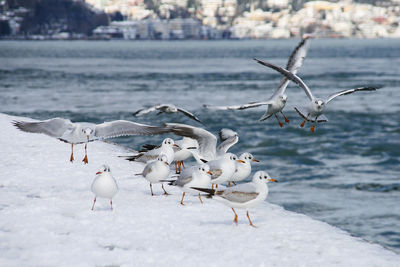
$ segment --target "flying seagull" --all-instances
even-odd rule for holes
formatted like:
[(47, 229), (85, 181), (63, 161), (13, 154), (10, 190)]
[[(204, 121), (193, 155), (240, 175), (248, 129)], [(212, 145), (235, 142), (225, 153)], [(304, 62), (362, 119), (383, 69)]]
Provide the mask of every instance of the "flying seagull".
[(289, 71), (280, 67), (265, 61), (262, 61), (258, 59), (253, 59), (263, 65), (273, 69), (280, 73), (297, 84), (303, 89), (310, 101), (305, 111), (295, 108), (298, 114), (304, 119), (300, 126), (304, 127), (306, 121), (314, 122), (311, 128), (310, 127), (311, 132), (315, 132), (316, 122), (326, 122), (328, 121), (323, 114), (325, 107), (328, 103), (334, 99), (339, 96), (345, 95), (360, 91), (374, 91), (377, 89), (381, 88), (381, 86), (374, 86), (362, 87), (340, 91), (332, 94), (325, 99), (318, 98), (314, 97), (309, 88), (303, 81), (301, 78)]
[(136, 123), (130, 121), (120, 120), (101, 123), (103, 124), (98, 124), (83, 122), (78, 122), (74, 123), (67, 119), (59, 118), (54, 118), (52, 119), (35, 122), (13, 121), (13, 125), (24, 132), (37, 133), (41, 133), (58, 139), (64, 142), (71, 144), (71, 152), (70, 161), (73, 162), (74, 160), (73, 152), (74, 144), (85, 144), (85, 156), (83, 161), (86, 165), (88, 163), (87, 152), (87, 143), (91, 141), (122, 136), (137, 135), (151, 135), (163, 133), (163, 129), (159, 127)]
[[(284, 77), (280, 83), (278, 87), (272, 96), (268, 100), (261, 102), (251, 102), (247, 104), (240, 105), (226, 106), (209, 106), (205, 105), (203, 106), (210, 109), (223, 110), (241, 110), (245, 109), (258, 107), (264, 105), (268, 105), (267, 111), (264, 114), (259, 120), (263, 121), (269, 118), (273, 115), (275, 116), (280, 126), (283, 127), (283, 123), (278, 119), (278, 113), (282, 114), (286, 123), (289, 123), (289, 119), (285, 116), (282, 110), (285, 106), (287, 100), (287, 96), (285, 93), (287, 87), (291, 79)], [(293, 51), (289, 58), (287, 64), (286, 69), (295, 74), (302, 65), (307, 53), (309, 46), (309, 39), (313, 37), (310, 35), (305, 35), (301, 41)]]
[(163, 113), (175, 113), (180, 112), (184, 114), (186, 116), (198, 122), (202, 123), (194, 114), (184, 109), (176, 107), (175, 105), (171, 104), (159, 104), (154, 106), (146, 108), (140, 109), (133, 113), (133, 116), (139, 116), (147, 114), (154, 111), (158, 111), (157, 115)]
[(234, 208), (246, 209), (246, 213), (249, 221), (250, 226), (256, 227), (252, 222), (250, 218), (248, 209), (257, 205), (265, 200), (268, 194), (268, 189), (267, 182), (277, 182), (276, 180), (271, 178), (266, 172), (262, 171), (257, 171), (253, 177), (252, 182), (238, 185), (224, 189), (218, 190), (204, 188), (192, 187), (194, 189), (204, 192), (208, 193), (208, 197), (213, 198), (232, 208), (235, 215), (234, 220), (235, 223), (238, 224), (238, 217), (236, 212)]

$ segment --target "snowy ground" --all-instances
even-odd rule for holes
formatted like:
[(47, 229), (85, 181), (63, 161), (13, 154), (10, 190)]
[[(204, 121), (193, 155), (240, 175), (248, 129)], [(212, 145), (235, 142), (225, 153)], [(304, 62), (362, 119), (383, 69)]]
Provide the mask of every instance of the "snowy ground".
[[(239, 226), (234, 225), (232, 210), (207, 198), (202, 206), (195, 197), (186, 198), (186, 206), (179, 205), (181, 194), (180, 190), (169, 187), (165, 188), (173, 195), (163, 197), (159, 184), (153, 187), (157, 196), (150, 196), (148, 183), (142, 178), (132, 175), (141, 171), (144, 165), (127, 162), (116, 156), (126, 154), (125, 148), (102, 142), (89, 143), (89, 165), (82, 165), (83, 146), (76, 146), (74, 164), (69, 163), (70, 145), (44, 135), (23, 133), (14, 128), (10, 122), (17, 117), (0, 114), (0, 167), (2, 176), (0, 180), (0, 266), (206, 266), (330, 266), (334, 265), (353, 266), (399, 266), (400, 256), (377, 245), (367, 243), (325, 223), (313, 220), (303, 215), (286, 211), (279, 206), (266, 203), (255, 208), (251, 213), (253, 221), (260, 228), (254, 229), (249, 227), (244, 212), (239, 212)], [(90, 210), (93, 198), (90, 187), (96, 172), (103, 163), (109, 164), (121, 190), (113, 200), (114, 210), (110, 211), (107, 201), (98, 199), (95, 212)]]

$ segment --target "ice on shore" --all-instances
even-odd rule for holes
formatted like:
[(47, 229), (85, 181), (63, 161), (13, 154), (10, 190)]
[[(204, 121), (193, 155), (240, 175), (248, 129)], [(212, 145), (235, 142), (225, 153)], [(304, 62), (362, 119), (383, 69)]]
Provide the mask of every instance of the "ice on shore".
[[(239, 226), (234, 225), (232, 212), (228, 207), (207, 198), (203, 205), (194, 197), (186, 197), (186, 206), (179, 205), (181, 190), (167, 186), (166, 190), (173, 195), (163, 197), (160, 185), (154, 185), (153, 189), (157, 196), (151, 197), (148, 183), (142, 178), (133, 175), (142, 171), (143, 164), (129, 162), (117, 157), (127, 152), (122, 147), (98, 141), (90, 143), (88, 147), (89, 165), (84, 165), (81, 161), (85, 153), (82, 145), (75, 146), (75, 163), (69, 163), (70, 145), (41, 134), (23, 133), (11, 125), (13, 119), (26, 119), (0, 114), (0, 266), (218, 266), (400, 266), (400, 256), (378, 245), (368, 243), (341, 230), (303, 215), (287, 211), (279, 206), (267, 203), (252, 209), (251, 216), (258, 229), (249, 228), (245, 212), (239, 210)], [(113, 201), (114, 210), (110, 211), (108, 201), (98, 199), (94, 213), (90, 210), (93, 199), (90, 186), (97, 170), (104, 163), (108, 164), (121, 189)]]

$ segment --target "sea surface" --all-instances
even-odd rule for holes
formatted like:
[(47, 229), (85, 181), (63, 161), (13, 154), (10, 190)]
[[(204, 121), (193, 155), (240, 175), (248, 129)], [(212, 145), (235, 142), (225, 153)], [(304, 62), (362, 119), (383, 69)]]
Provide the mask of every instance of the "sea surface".
[[(146, 105), (173, 103), (195, 113), (210, 132), (217, 133), (220, 128), (231, 128), (239, 133), (240, 141), (230, 151), (239, 154), (248, 150), (261, 162), (252, 166), (254, 170), (265, 170), (280, 182), (271, 186), (267, 201), (278, 204), (289, 210), (304, 214), (346, 230), (353, 235), (380, 244), (400, 254), (400, 39), (357, 40), (353, 39), (320, 39), (312, 40), (308, 56), (298, 74), (309, 86), (315, 95), (325, 97), (338, 90), (371, 85), (385, 86), (376, 92), (363, 92), (337, 98), (330, 103), (326, 112), (329, 122), (318, 125), (315, 133), (309, 132), (310, 125), (300, 129), (301, 119), (292, 108), (308, 103), (303, 90), (292, 84), (287, 89), (288, 101), (284, 111), (291, 121), (281, 129), (274, 117), (264, 122), (258, 122), (266, 107), (237, 111), (215, 111), (203, 109), (202, 104), (219, 105), (239, 104), (267, 99), (274, 91), (281, 79), (280, 75), (254, 62), (254, 56), (284, 66), (298, 39), (286, 40), (206, 41), (140, 41), (136, 42), (120, 41), (0, 41), (0, 112), (39, 119), (46, 119), (58, 116), (77, 121), (100, 122), (119, 119), (131, 120), (156, 125), (166, 122), (177, 122), (203, 126), (179, 114), (165, 115), (150, 114), (136, 119), (131, 113)], [(149, 137), (128, 137), (113, 139), (113, 141), (137, 150), (144, 143), (160, 143), (165, 136)], [(70, 150), (66, 145), (66, 160)]]

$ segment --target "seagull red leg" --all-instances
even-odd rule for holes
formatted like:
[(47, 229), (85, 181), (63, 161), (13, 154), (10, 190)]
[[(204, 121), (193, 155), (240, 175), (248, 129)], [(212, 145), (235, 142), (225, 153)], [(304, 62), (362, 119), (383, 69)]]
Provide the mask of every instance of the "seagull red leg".
[(70, 162), (72, 163), (74, 160), (73, 152), (73, 148), (74, 144), (72, 142), (71, 147), (71, 151)]
[(94, 207), (96, 202), (96, 198), (95, 196), (91, 210), (94, 210)]
[(169, 195), (164, 188), (163, 184), (162, 183), (162, 188), (164, 192), (164, 195)]
[(182, 197), (180, 204), (183, 205), (184, 205), (183, 201), (185, 196), (185, 192), (183, 192)]
[(199, 192), (198, 196), (201, 203), (203, 203), (200, 193)]
[(113, 210), (112, 201), (111, 199), (110, 202), (111, 210)]
[(232, 210), (234, 213), (235, 214), (234, 221), (236, 224), (237, 226), (238, 222), (238, 216), (233, 207)]
[(88, 164), (87, 151), (87, 143), (85, 143), (85, 156), (83, 160), (81, 160), (85, 163), (83, 164)]
[(318, 117), (318, 115), (315, 119), (314, 123), (310, 129), (310, 130), (313, 134), (315, 131), (316, 126)]
[(284, 114), (282, 111), (280, 113), (282, 114), (286, 123), (289, 123), (290, 121)]
[(150, 183), (151, 195), (154, 196), (152, 188), (152, 183)]
[(307, 121), (310, 114), (308, 112), (307, 116), (300, 125), (300, 127), (304, 127), (306, 121)]
[(250, 225), (251, 226), (255, 228), (256, 228), (258, 227), (254, 225), (251, 220), (249, 216), (249, 212), (247, 210), (247, 214), (246, 212)]
[(275, 116), (281, 128), (282, 126), (283, 128), (283, 123), (281, 123), (276, 113)]

